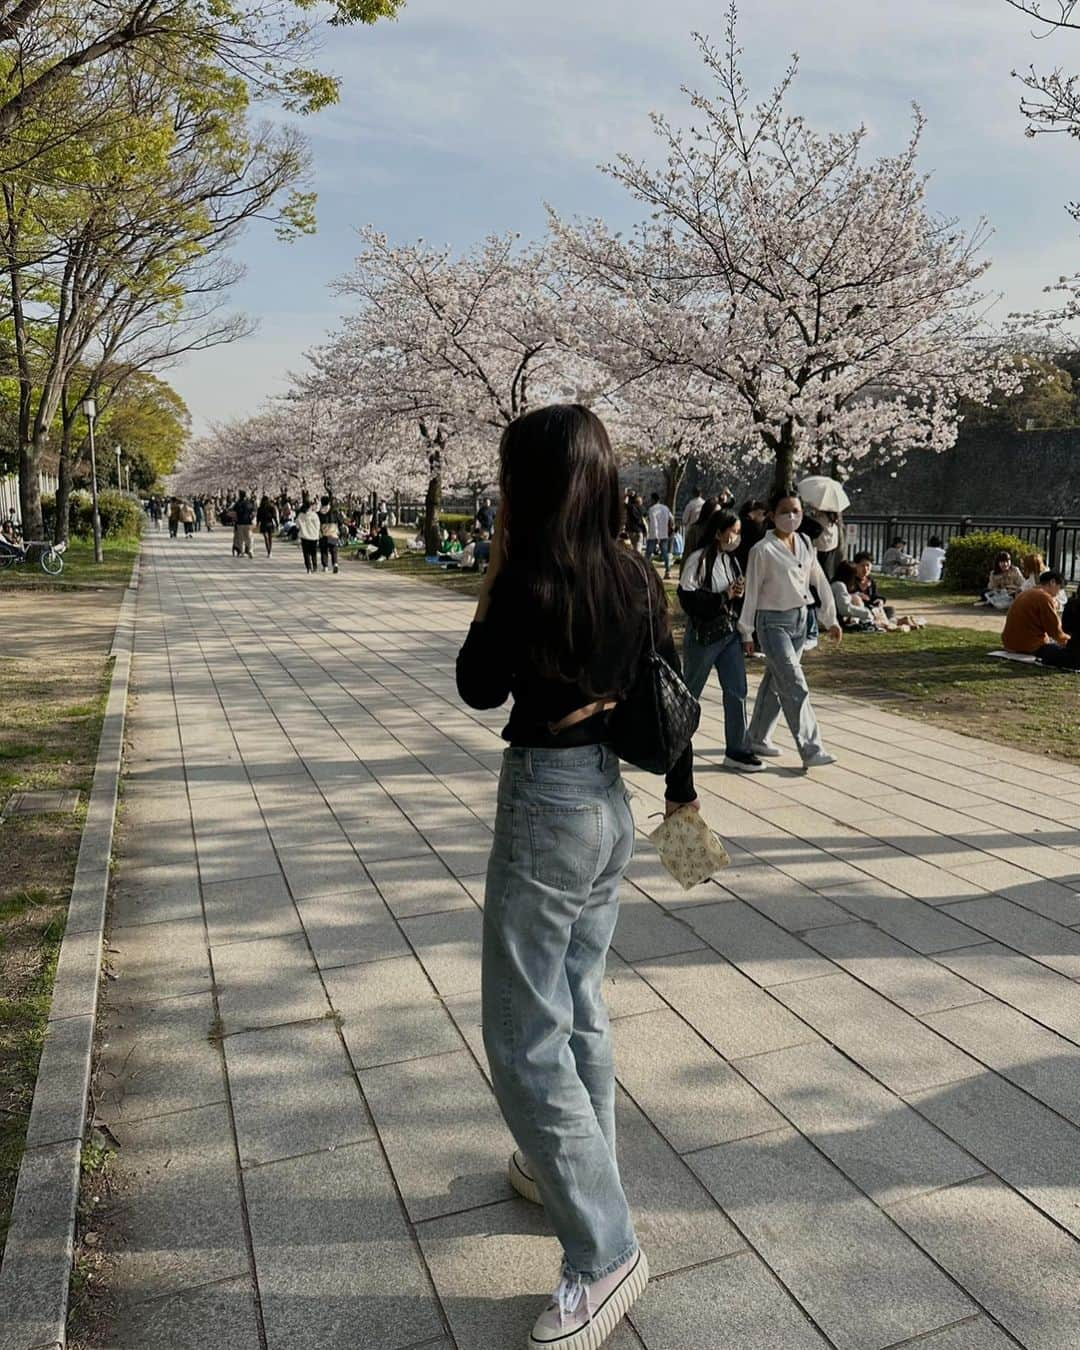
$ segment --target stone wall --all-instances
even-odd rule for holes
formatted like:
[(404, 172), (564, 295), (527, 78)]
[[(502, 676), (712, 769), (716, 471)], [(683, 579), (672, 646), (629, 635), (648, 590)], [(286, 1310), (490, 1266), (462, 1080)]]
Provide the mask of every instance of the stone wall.
[(953, 449), (942, 454), (915, 452), (902, 467), (878, 469), (855, 475), (846, 485), (856, 513), (867, 514), (956, 513), (975, 516), (1001, 513), (1015, 516), (1080, 517), (1080, 428), (1022, 433), (988, 430), (964, 435)]

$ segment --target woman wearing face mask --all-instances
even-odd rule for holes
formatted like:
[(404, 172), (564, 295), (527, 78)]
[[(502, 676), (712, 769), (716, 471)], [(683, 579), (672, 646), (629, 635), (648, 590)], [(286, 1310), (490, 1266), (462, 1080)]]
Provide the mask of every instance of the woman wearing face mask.
[(714, 506), (710, 514), (699, 519), (694, 551), (684, 560), (677, 597), (688, 619), (684, 644), (684, 680), (697, 698), (707, 683), (709, 671), (715, 668), (723, 694), (725, 730), (725, 768), (754, 773), (764, 769), (763, 761), (750, 751), (746, 709), (747, 681), (743, 647), (737, 624), (746, 582), (736, 556), (741, 537), (741, 523), (734, 513)]
[(801, 500), (792, 489), (776, 493), (769, 505), (775, 527), (750, 551), (739, 627), (747, 652), (752, 651), (751, 640), (755, 630), (767, 667), (759, 689), (750, 726), (751, 751), (756, 755), (774, 757), (781, 753), (770, 738), (782, 711), (806, 769), (837, 762), (823, 747), (800, 660), (807, 636), (808, 608), (812, 605), (811, 584), (821, 601), (820, 620), (834, 642), (842, 640), (832, 590), (820, 567), (813, 544), (798, 532), (803, 516)]

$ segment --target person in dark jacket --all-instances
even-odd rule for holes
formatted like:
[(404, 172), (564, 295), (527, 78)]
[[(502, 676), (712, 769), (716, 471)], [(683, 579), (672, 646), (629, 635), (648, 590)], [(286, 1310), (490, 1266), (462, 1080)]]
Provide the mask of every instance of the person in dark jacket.
[[(637, 1239), (619, 1173), (614, 1124), (615, 1081), (609, 1023), (602, 998), (604, 964), (617, 918), (619, 884), (633, 851), (634, 825), (606, 715), (630, 689), (652, 645), (678, 668), (662, 585), (653, 568), (619, 542), (622, 514), (616, 459), (605, 428), (592, 411), (575, 404), (530, 411), (507, 426), (500, 445), (502, 504), (476, 614), (457, 661), (457, 688), (469, 707), (493, 708), (512, 698), (485, 896), (482, 969), (483, 1033), (495, 1096), (518, 1145), (509, 1164), (510, 1183), (525, 1197), (541, 1202), (563, 1249), (563, 1279), (532, 1332), (534, 1344), (579, 1350), (598, 1345), (646, 1287), (648, 1266)], [(697, 807), (689, 744), (666, 778), (667, 812)]]
[(339, 573), (338, 552), (340, 537), (343, 521), (341, 516), (329, 495), (323, 495), (318, 512), (320, 527), (319, 545), (321, 568), (325, 573), (330, 565), (334, 574)]
[(234, 524), (233, 551), (235, 555), (253, 558), (251, 546), (252, 540), (252, 529), (255, 518), (255, 509), (245, 490), (240, 490), (236, 501), (231, 511)]
[(725, 767), (744, 772), (763, 771), (765, 763), (750, 750), (747, 713), (747, 682), (743, 642), (736, 626), (746, 581), (736, 558), (742, 528), (737, 515), (716, 505), (707, 518), (704, 509), (698, 525), (694, 551), (684, 559), (678, 590), (679, 603), (688, 617), (684, 643), (684, 679), (697, 698), (703, 692), (710, 670), (716, 671), (723, 695), (725, 722)]
[(747, 499), (739, 509), (740, 539), (735, 556), (741, 570), (745, 575), (750, 549), (766, 535), (768, 508), (764, 501), (757, 499)]
[(273, 541), (279, 522), (279, 518), (277, 509), (268, 496), (264, 494), (257, 509), (256, 518), (260, 532), (263, 535), (267, 558), (271, 556)]

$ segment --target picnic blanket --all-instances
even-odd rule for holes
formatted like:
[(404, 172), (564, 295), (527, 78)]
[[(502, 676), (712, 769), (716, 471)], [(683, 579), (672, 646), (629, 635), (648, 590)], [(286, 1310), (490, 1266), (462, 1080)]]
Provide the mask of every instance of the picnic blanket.
[(1056, 671), (1063, 671), (1067, 673), (1080, 674), (1080, 670), (1067, 666), (1047, 663), (1039, 661), (1034, 655), (1023, 654), (1002, 650), (994, 650), (987, 654), (992, 658), (1006, 660), (1036, 666), (1042, 669)]

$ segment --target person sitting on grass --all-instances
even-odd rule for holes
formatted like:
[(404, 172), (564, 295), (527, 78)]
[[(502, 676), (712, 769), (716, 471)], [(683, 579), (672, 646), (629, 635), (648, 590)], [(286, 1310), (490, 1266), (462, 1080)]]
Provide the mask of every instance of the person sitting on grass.
[(918, 565), (917, 561), (907, 550), (907, 541), (901, 536), (895, 536), (892, 541), (889, 548), (884, 553), (882, 561), (882, 575), (900, 578), (913, 578), (917, 575)]
[(463, 553), (463, 547), (458, 533), (455, 531), (449, 534), (440, 547), (440, 555), (445, 557), (453, 555), (457, 555)]
[(381, 527), (372, 546), (367, 549), (367, 557), (369, 561), (379, 563), (395, 557), (396, 551), (395, 544), (389, 530), (388, 525), (384, 523)]
[(1061, 648), (1068, 644), (1069, 638), (1062, 624), (1056, 603), (1057, 596), (1065, 588), (1065, 578), (1060, 572), (1048, 571), (1042, 574), (1036, 587), (1020, 594), (1011, 603), (1002, 634), (1002, 644), (1006, 651), (1027, 655), (1040, 656), (1048, 647)]
[(461, 569), (466, 571), (485, 572), (490, 559), (491, 551), (490, 537), (488, 531), (481, 529), (473, 537), (463, 551), (461, 558)]
[[(860, 590), (860, 580), (855, 567), (851, 562), (843, 561), (837, 565), (835, 579), (831, 585), (836, 604), (838, 621), (845, 631), (854, 633), (882, 631), (876, 619), (876, 611), (872, 611)], [(882, 608), (881, 615), (885, 623), (884, 612)]]
[(894, 607), (887, 604), (884, 596), (879, 592), (873, 574), (872, 554), (864, 551), (856, 554), (852, 565), (858, 580), (859, 592), (878, 629), (882, 631), (898, 631), (907, 632), (925, 627), (925, 621), (911, 614), (897, 615)]
[(1023, 575), (1013, 562), (1009, 550), (1002, 550), (996, 555), (994, 565), (982, 598), (991, 606), (998, 609), (1008, 609), (1023, 588)]
[(918, 581), (926, 583), (936, 583), (941, 581), (946, 552), (941, 536), (934, 535), (930, 537), (919, 558), (917, 576)]

